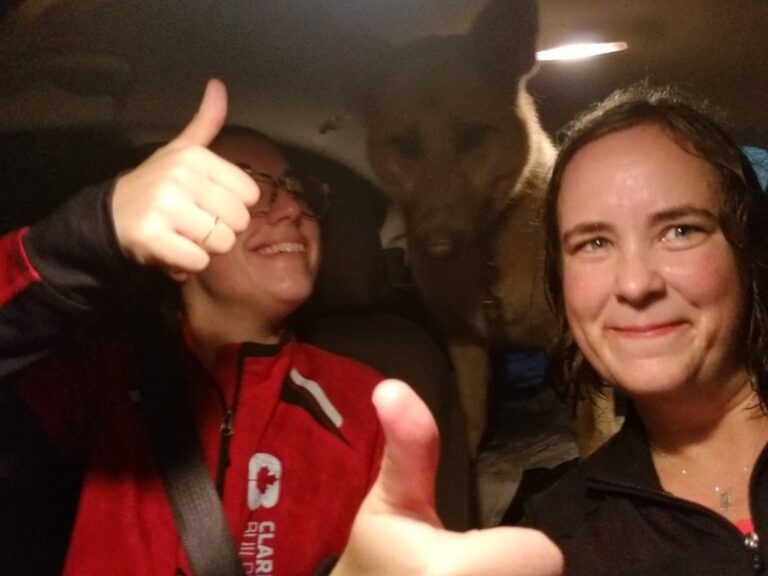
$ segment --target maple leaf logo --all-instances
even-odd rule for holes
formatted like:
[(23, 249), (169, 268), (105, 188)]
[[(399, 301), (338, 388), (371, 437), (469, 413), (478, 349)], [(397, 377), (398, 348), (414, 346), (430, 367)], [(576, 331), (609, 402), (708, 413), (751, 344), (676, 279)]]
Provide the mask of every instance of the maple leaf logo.
[(256, 478), (256, 483), (258, 491), (262, 493), (266, 492), (266, 490), (278, 480), (277, 476), (276, 476), (270, 471), (268, 467), (264, 466), (258, 470)]
[(249, 461), (248, 476), (248, 504), (250, 511), (259, 508), (273, 508), (279, 501), (281, 488), (282, 464), (278, 458), (274, 455), (260, 452), (253, 455)]

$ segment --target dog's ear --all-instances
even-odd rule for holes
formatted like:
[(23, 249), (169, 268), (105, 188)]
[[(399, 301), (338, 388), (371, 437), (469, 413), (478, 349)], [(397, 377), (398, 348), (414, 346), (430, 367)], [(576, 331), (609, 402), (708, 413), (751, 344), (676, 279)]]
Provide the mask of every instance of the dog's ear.
[(515, 83), (522, 77), (533, 71), (536, 64), (536, 51), (539, 25), (537, 0), (490, 0), (486, 7), (478, 15), (469, 34), (469, 38), (477, 55), (485, 66), (498, 78), (504, 78), (511, 83)]

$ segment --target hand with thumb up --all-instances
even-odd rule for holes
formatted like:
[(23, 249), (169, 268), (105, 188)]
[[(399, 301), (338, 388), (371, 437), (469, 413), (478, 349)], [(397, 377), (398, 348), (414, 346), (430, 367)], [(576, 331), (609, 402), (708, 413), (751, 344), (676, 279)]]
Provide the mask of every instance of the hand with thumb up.
[(362, 505), (354, 522), (347, 546), (330, 576), (419, 576), (440, 574), (446, 576), (559, 576), (563, 571), (563, 556), (555, 545), (542, 533), (531, 529), (503, 527), (459, 533), (444, 529), (434, 509), (434, 481), (437, 465), (439, 441), (436, 425), (427, 407), (407, 385), (397, 380), (385, 380), (375, 389), (373, 400), (386, 437), (386, 445), (378, 478)]
[(160, 266), (179, 281), (207, 267), (211, 254), (225, 253), (233, 247), (236, 234), (246, 229), (249, 221), (248, 207), (256, 203), (259, 196), (258, 186), (243, 170), (213, 153), (207, 147), (223, 127), (227, 112), (227, 95), (225, 85), (213, 78), (208, 83), (198, 111), (181, 133), (133, 170), (122, 175), (117, 181), (112, 202), (112, 215), (118, 242), (126, 255), (141, 264)]

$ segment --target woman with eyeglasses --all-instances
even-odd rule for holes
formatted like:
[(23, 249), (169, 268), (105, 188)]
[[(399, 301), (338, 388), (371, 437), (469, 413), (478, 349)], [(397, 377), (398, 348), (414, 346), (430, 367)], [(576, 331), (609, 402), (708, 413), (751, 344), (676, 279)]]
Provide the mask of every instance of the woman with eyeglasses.
[[(364, 365), (297, 341), (288, 328), (289, 317), (311, 296), (320, 261), (320, 221), (327, 202), (325, 186), (294, 174), (279, 147), (265, 136), (244, 128), (221, 128), (226, 112), (226, 94), (221, 83), (211, 82), (198, 115), (183, 132), (137, 168), (120, 176), (112, 189), (104, 187), (84, 192), (43, 222), (0, 238), (4, 282), (0, 291), (1, 376), (15, 379), (14, 388), (74, 474), (82, 474), (82, 487), (62, 573), (159, 576), (192, 574), (158, 464), (147, 415), (150, 392), (140, 382), (147, 374), (141, 344), (120, 335), (63, 344), (61, 335), (71, 336), (87, 317), (103, 314), (116, 306), (111, 296), (129, 291), (148, 268), (161, 268), (178, 281), (179, 311), (173, 320), (182, 350), (177, 368), (210, 474), (217, 490), (245, 574), (311, 574), (328, 557), (341, 553), (355, 514), (377, 473), (384, 439), (370, 397), (381, 376)], [(38, 573), (18, 564), (3, 573)], [(159, 323), (150, 327), (149, 341), (166, 328)], [(52, 564), (38, 572), (57, 573), (61, 567)]]
[[(206, 573), (299, 576), (328, 574), (416, 576), (433, 563), (446, 563), (440, 573), (469, 575), (554, 576), (562, 571), (562, 557), (542, 533), (517, 527), (461, 534), (444, 530), (434, 508), (434, 482), (439, 443), (436, 426), (426, 406), (404, 383), (389, 381), (373, 389), (381, 377), (363, 365), (296, 341), (287, 328), (288, 317), (310, 296), (319, 264), (320, 218), (328, 200), (324, 185), (294, 174), (276, 144), (253, 130), (222, 126), (226, 113), (226, 93), (219, 81), (211, 81), (199, 112), (183, 132), (135, 169), (118, 177), (112, 189), (101, 187), (80, 194), (46, 220), (0, 238), (0, 378), (22, 396), (28, 416), (43, 428), (64, 464), (41, 490), (53, 501), (74, 476), (83, 480), (69, 544), (56, 542), (53, 527), (19, 538), (24, 526), (8, 524), (10, 501), (1, 514), (3, 574), (192, 575), (188, 545), (183, 544), (162, 476), (172, 474), (158, 459), (157, 438), (157, 399), (171, 400), (139, 382), (168, 361), (151, 347), (167, 326), (159, 323), (139, 332), (146, 340), (114, 338), (63, 345), (89, 321), (120, 306), (116, 294), (137, 289), (144, 271), (161, 269), (179, 282), (180, 310), (171, 320), (183, 345), (179, 374), (211, 479), (215, 483), (235, 546), (235, 566)], [(519, 549), (502, 560), (488, 550)], [(50, 511), (49, 524), (61, 519), (59, 509)], [(383, 429), (387, 433), (387, 448), (382, 461)], [(22, 428), (6, 441), (21, 441)], [(192, 553), (209, 549), (205, 540)]]

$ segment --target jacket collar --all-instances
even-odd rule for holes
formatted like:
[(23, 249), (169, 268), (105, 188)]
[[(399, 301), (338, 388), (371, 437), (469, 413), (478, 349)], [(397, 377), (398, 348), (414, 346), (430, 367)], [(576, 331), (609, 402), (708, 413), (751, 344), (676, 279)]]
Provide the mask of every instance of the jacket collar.
[(663, 491), (653, 463), (645, 431), (641, 421), (635, 410), (630, 405), (624, 424), (619, 432), (607, 443), (592, 456), (583, 463), (586, 479), (589, 484), (610, 484), (635, 489), (655, 491)]

